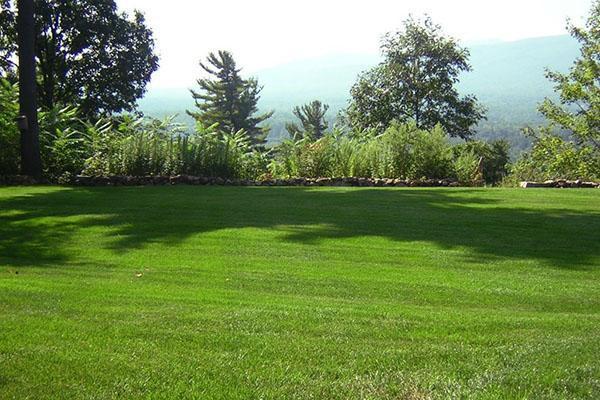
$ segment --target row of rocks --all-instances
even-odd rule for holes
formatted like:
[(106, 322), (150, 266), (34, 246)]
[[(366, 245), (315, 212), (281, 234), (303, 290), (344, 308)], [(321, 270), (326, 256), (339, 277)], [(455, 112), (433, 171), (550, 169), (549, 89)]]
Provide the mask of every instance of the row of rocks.
[(76, 186), (137, 186), (160, 185), (203, 185), (226, 186), (338, 186), (361, 187), (456, 187), (461, 186), (456, 182), (448, 179), (438, 180), (411, 180), (368, 178), (304, 178), (282, 179), (248, 180), (201, 177), (182, 175), (176, 176), (145, 176), (141, 177), (127, 176), (94, 177), (90, 176), (76, 176), (71, 183)]
[(43, 180), (38, 180), (32, 177), (23, 175), (7, 175), (9, 176), (0, 175), (0, 185), (7, 186), (26, 186), (49, 183)]
[(564, 180), (549, 180), (544, 182), (521, 182), (521, 187), (524, 188), (600, 188), (600, 182), (586, 182), (579, 180), (574, 181)]
[[(184, 175), (172, 176), (110, 176), (106, 177), (98, 176), (77, 176), (71, 179), (70, 184), (77, 186), (139, 186), (162, 185), (204, 185), (227, 186), (338, 186), (361, 187), (453, 187), (466, 186), (449, 179), (435, 180), (431, 179), (419, 180), (386, 179), (374, 178), (358, 178), (354, 177), (342, 178), (305, 178), (250, 180), (228, 179), (216, 177), (200, 177)], [(579, 180), (572, 181), (568, 180), (551, 180), (543, 182), (522, 182), (520, 186), (524, 188), (600, 188), (600, 182), (586, 182)], [(29, 176), (17, 175), (4, 176), (0, 175), (0, 185), (9, 186), (21, 186), (51, 183), (44, 180), (37, 180)]]

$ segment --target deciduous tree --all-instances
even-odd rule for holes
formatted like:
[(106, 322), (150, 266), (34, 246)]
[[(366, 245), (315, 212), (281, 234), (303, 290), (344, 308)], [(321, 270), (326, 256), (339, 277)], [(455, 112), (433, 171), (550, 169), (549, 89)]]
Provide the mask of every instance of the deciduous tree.
[(593, 5), (585, 28), (576, 27), (569, 22), (568, 27), (570, 32), (581, 44), (581, 57), (576, 60), (569, 73), (563, 74), (557, 72), (547, 71), (547, 77), (555, 83), (555, 88), (560, 96), (559, 103), (547, 98), (540, 107), (540, 112), (550, 121), (564, 130), (570, 131), (581, 144), (590, 145), (600, 152), (600, 0), (596, 0)]
[[(152, 73), (158, 69), (158, 59), (154, 52), (154, 42), (152, 32), (146, 25), (143, 15), (136, 10), (132, 18), (117, 11), (115, 0), (36, 0), (35, 4), (36, 42), (36, 57), (38, 62), (39, 92), (40, 105), (48, 110), (56, 104), (78, 104), (83, 112), (88, 115), (134, 110), (136, 100), (143, 96)], [(3, 42), (14, 40), (14, 31), (11, 27), (14, 0), (3, 0), (4, 4), (0, 22), (0, 59), (10, 60), (10, 53), (15, 50)]]
[(405, 21), (402, 31), (388, 34), (383, 38), (381, 49), (385, 60), (380, 65), (362, 75), (351, 91), (352, 98), (348, 111), (348, 117), (351, 124), (361, 129), (371, 128), (382, 131), (394, 120), (401, 122), (414, 121), (419, 129), (431, 129), (439, 123), (452, 136), (467, 138), (475, 133), (474, 127), (484, 116), (484, 111), (474, 96), (460, 96), (456, 87), (461, 73), (472, 70), (468, 62), (469, 51), (459, 46), (455, 39), (444, 36), (440, 26), (433, 23), (429, 17), (425, 17), (422, 21), (411, 18)]
[(19, 98), (20, 112), (19, 121), (21, 133), (21, 169), (23, 174), (37, 178), (41, 177), (42, 171), (39, 138), (39, 128), (37, 111), (37, 96), (35, 50), (35, 33), (34, 0), (18, 0), (17, 30), (19, 65), (18, 71), (19, 83)]
[(15, 73), (15, 65), (12, 58), (15, 53), (17, 48), (16, 33), (16, 28), (15, 13), (10, 9), (10, 0), (0, 0), (0, 76), (6, 76), (10, 73)]

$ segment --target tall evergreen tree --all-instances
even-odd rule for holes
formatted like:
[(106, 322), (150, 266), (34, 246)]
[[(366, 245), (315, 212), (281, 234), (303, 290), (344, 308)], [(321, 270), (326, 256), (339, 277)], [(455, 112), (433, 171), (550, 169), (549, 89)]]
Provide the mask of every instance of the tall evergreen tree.
[(246, 79), (242, 78), (231, 53), (224, 51), (220, 51), (216, 54), (210, 53), (207, 58), (208, 64), (200, 62), (200, 66), (210, 77), (198, 79), (199, 91), (191, 90), (198, 111), (188, 111), (189, 115), (205, 126), (211, 126), (217, 124), (222, 131), (229, 132), (237, 132), (243, 130), (249, 138), (254, 147), (263, 146), (266, 142), (266, 138), (269, 132), (269, 127), (258, 126), (272, 116), (273, 112), (255, 115), (258, 111), (257, 105), (262, 88), (254, 78)]
[(286, 124), (286, 128), (291, 137), (294, 138), (306, 137), (312, 140), (316, 140), (320, 139), (328, 128), (328, 124), (325, 118), (325, 116), (329, 108), (329, 106), (316, 100), (308, 104), (294, 108), (293, 113), (298, 119), (301, 125), (300, 127), (294, 123), (290, 123)]

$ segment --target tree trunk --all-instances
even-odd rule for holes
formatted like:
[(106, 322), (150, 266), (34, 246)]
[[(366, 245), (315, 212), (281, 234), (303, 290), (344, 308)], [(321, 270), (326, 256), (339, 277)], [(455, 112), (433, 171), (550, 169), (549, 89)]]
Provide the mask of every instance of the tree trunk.
[(18, 34), (19, 78), (19, 90), (20, 118), (19, 127), (21, 131), (21, 165), (22, 173), (36, 178), (41, 177), (42, 171), (39, 140), (39, 130), (37, 110), (37, 96), (35, 50), (34, 0), (18, 0), (17, 30)]

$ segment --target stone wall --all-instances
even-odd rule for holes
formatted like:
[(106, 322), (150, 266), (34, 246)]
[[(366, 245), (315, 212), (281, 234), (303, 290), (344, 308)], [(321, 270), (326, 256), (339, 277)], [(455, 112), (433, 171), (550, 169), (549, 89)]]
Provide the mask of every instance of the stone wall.
[(520, 186), (523, 188), (600, 188), (600, 182), (584, 182), (579, 180), (575, 181), (561, 180), (550, 180), (545, 182), (521, 182)]
[(162, 176), (131, 177), (127, 176), (99, 177), (91, 177), (79, 176), (73, 179), (72, 184), (76, 186), (133, 186), (156, 185), (202, 185), (225, 186), (337, 186), (360, 187), (456, 187), (460, 186), (457, 182), (450, 180), (410, 180), (366, 178), (304, 178), (282, 179), (250, 180), (244, 180), (200, 177), (181, 175), (168, 177)]
[[(217, 177), (201, 177), (181, 175), (177, 176), (113, 176), (105, 177), (77, 176), (64, 184), (75, 186), (130, 186), (193, 185), (234, 186), (337, 186), (360, 187), (457, 187), (462, 186), (457, 182), (449, 179), (435, 180), (412, 180), (365, 178), (302, 178), (253, 180), (225, 179)], [(37, 181), (27, 176), (0, 176), (0, 185), (23, 185), (50, 184), (46, 181)]]
[[(177, 176), (115, 176), (105, 177), (77, 176), (64, 184), (75, 186), (129, 186), (194, 185), (233, 186), (333, 186), (362, 187), (454, 187), (483, 186), (483, 182), (465, 185), (449, 179), (435, 180), (431, 179), (419, 180), (386, 179), (374, 178), (304, 178), (282, 179), (250, 180), (244, 180), (202, 177), (181, 175)], [(600, 182), (591, 182), (560, 180), (554, 180), (543, 182), (522, 182), (520, 186), (524, 188), (600, 188)], [(45, 180), (38, 181), (28, 176), (0, 176), (0, 185), (7, 186), (16, 186), (46, 184), (52, 183)]]

